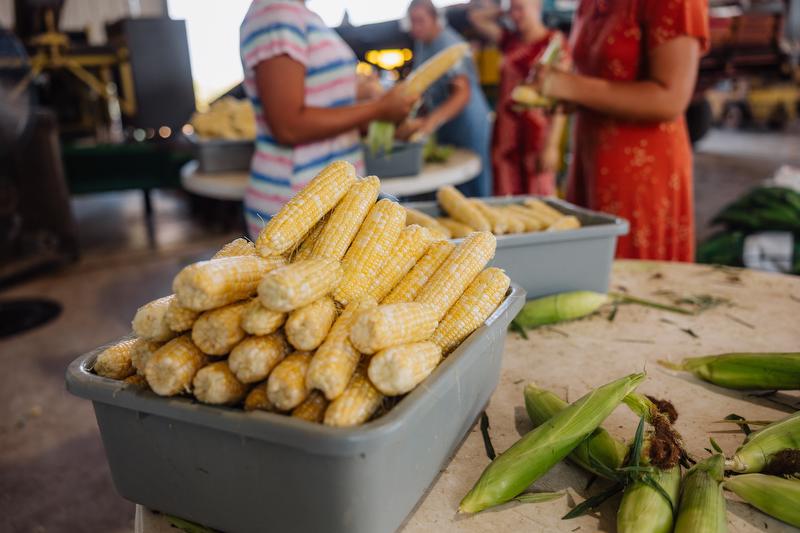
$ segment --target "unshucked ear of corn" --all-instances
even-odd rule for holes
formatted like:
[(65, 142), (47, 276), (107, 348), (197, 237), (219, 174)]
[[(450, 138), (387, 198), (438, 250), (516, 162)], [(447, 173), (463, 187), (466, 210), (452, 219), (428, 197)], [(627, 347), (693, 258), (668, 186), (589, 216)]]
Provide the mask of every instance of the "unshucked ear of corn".
[[(569, 454), (568, 459), (581, 468), (596, 475), (604, 476), (603, 472), (593, 466), (590, 456), (610, 470), (615, 470), (623, 465), (629, 447), (614, 437), (602, 427), (598, 427), (581, 443)], [(538, 427), (569, 406), (569, 404), (550, 391), (544, 390), (530, 384), (524, 388), (524, 395), (526, 410), (533, 424)]]
[(760, 474), (745, 474), (731, 477), (725, 480), (724, 487), (733, 492), (749, 504), (763, 512), (777, 519), (796, 527), (800, 527), (800, 480)]
[(735, 453), (732, 459), (726, 462), (726, 469), (741, 473), (754, 473), (761, 472), (769, 463), (775, 454), (787, 449), (800, 449), (800, 410), (792, 415), (768, 425), (756, 432), (749, 434), (742, 445)]
[(604, 385), (585, 395), (527, 434), (510, 448), (501, 454), (486, 468), (473, 488), (461, 501), (460, 508), (461, 512), (474, 513), (508, 501), (515, 497), (567, 456), (599, 427), (602, 422), (621, 402), (626, 395), (634, 390), (645, 379), (645, 374), (633, 374)]
[(677, 509), (681, 479), (681, 470), (679, 465), (667, 470), (655, 468), (651, 476), (652, 481), (660, 486), (664, 494), (642, 480), (635, 481), (625, 489), (617, 515), (617, 533), (672, 533), (675, 509)]
[(607, 295), (589, 291), (573, 291), (540, 298), (527, 302), (515, 319), (516, 323), (525, 328), (530, 328), (580, 318), (592, 314), (604, 304), (608, 299)]
[(676, 370), (688, 371), (703, 380), (725, 388), (744, 390), (800, 390), (800, 353), (730, 353), (725, 354), (688, 358), (677, 364), (660, 360), (661, 365)]
[(724, 473), (724, 458), (720, 455), (714, 455), (691, 468), (684, 478), (674, 533), (727, 533), (726, 505), (721, 484)]

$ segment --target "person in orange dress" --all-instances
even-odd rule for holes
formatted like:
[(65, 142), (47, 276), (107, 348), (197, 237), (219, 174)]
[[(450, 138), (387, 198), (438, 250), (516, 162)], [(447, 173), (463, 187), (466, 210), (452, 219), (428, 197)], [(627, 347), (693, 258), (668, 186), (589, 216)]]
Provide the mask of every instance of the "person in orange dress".
[(629, 219), (631, 232), (618, 242), (617, 257), (682, 261), (693, 261), (695, 248), (693, 210), (692, 153), (683, 114), (690, 101), (695, 85), (700, 57), (708, 42), (708, 0), (581, 0), (573, 23), (571, 45), (575, 74), (542, 67), (537, 73), (535, 83), (541, 94), (578, 106), (574, 134), (574, 153), (567, 196), (571, 202)]
[(507, 14), (514, 27), (513, 31), (503, 27), (500, 21), (502, 10), (492, 2), (483, 2), (469, 10), (469, 18), (474, 28), (486, 38), (498, 45), (503, 55), (495, 120), (492, 138), (492, 161), (494, 180), (494, 191), (496, 195), (516, 195), (523, 194), (554, 195), (556, 190), (555, 175), (561, 159), (560, 142), (566, 120), (563, 114), (550, 115), (539, 109), (516, 109), (510, 94), (516, 86), (522, 84), (552, 38), (559, 33), (546, 27), (541, 21), (541, 0), (511, 0)]

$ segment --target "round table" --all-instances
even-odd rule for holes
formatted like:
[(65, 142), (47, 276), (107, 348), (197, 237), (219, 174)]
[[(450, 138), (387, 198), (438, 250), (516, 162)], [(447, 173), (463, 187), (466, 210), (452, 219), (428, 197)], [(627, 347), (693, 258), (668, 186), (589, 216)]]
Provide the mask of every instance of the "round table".
[[(800, 311), (800, 277), (700, 265), (636, 261), (616, 261), (613, 269), (611, 289), (667, 303), (676, 298), (709, 295), (728, 302), (691, 317), (634, 305), (620, 305), (613, 320), (609, 320), (610, 308), (585, 319), (530, 331), (527, 340), (512, 332), (507, 336), (500, 381), (486, 411), (490, 425), (489, 434), (497, 452), (505, 450), (532, 428), (523, 404), (523, 386), (532, 381), (572, 402), (593, 388), (630, 373), (646, 370), (649, 375), (638, 391), (673, 401), (680, 415), (676, 424), (690, 453), (704, 459), (711, 435), (729, 456), (745, 437), (732, 425), (714, 423), (732, 412), (751, 420), (777, 420), (800, 406), (799, 393), (780, 393), (771, 399), (740, 391), (731, 391), (702, 382), (690, 375), (667, 370), (656, 364), (659, 359), (677, 360), (683, 357), (738, 351), (796, 351), (800, 342), (796, 316)], [(458, 504), (489, 463), (481, 432), (476, 425), (401, 528), (402, 533), (442, 532), (534, 532), (614, 531), (618, 497), (610, 499), (593, 514), (566, 521), (560, 518), (578, 502), (608, 486), (597, 480), (587, 492), (588, 474), (562, 461), (532, 486), (535, 491), (565, 491), (569, 496), (542, 504), (510, 503), (474, 516), (457, 515)], [(726, 492), (730, 533), (772, 532), (783, 533), (797, 530), (759, 512)], [(639, 420), (622, 406), (602, 424), (616, 437), (631, 441)], [(141, 507), (137, 508), (137, 531), (151, 533), (169, 532), (164, 518)]]
[[(399, 197), (416, 195), (433, 192), (446, 185), (457, 185), (471, 180), (481, 172), (482, 164), (478, 155), (469, 150), (459, 148), (455, 150), (446, 163), (426, 163), (419, 175), (388, 178), (381, 179), (381, 189), (384, 193)], [(186, 190), (197, 195), (222, 200), (242, 200), (249, 181), (249, 171), (233, 171), (213, 173), (204, 173), (199, 171), (198, 161), (190, 161), (181, 170), (181, 183)]]

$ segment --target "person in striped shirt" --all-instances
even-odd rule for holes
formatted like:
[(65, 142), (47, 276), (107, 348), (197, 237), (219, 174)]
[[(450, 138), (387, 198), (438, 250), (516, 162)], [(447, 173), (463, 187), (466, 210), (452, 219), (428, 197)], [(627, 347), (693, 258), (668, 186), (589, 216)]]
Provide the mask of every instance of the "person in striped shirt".
[(415, 102), (396, 88), (366, 103), (356, 103), (356, 57), (347, 44), (300, 0), (253, 0), (240, 29), (240, 51), (244, 72), (244, 88), (256, 111), (257, 128), (256, 147), (251, 166), (251, 177), (244, 201), (248, 233), (255, 238), (264, 223), (331, 161), (344, 159), (352, 162), (360, 173), (364, 170), (358, 129), (375, 120), (401, 122), (408, 114)]

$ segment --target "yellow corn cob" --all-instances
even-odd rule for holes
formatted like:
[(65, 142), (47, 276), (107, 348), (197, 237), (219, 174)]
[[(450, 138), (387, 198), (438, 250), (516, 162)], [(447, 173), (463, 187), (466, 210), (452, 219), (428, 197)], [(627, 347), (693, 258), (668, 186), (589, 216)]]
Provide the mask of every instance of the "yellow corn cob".
[(541, 219), (531, 210), (519, 205), (508, 205), (503, 208), (511, 214), (515, 216), (524, 223), (528, 232), (544, 230), (548, 224)]
[(249, 301), (241, 301), (205, 312), (198, 318), (193, 327), (191, 335), (192, 340), (199, 349), (209, 355), (224, 355), (229, 353), (231, 349), (245, 337), (245, 333), (241, 326), (242, 314)]
[(247, 389), (245, 385), (238, 380), (230, 369), (227, 361), (218, 361), (201, 368), (196, 374), (193, 380), (193, 394), (202, 403), (217, 405), (233, 405), (239, 403), (245, 396)]
[(325, 340), (316, 351), (311, 361), (306, 379), (307, 387), (311, 389), (317, 389), (323, 392), (328, 400), (333, 400), (343, 393), (359, 362), (361, 355), (352, 345), (349, 339), (350, 331), (354, 320), (361, 312), (375, 307), (377, 303), (369, 297), (349, 304), (335, 322)]
[(146, 378), (144, 376), (137, 373), (126, 378), (122, 381), (126, 384), (136, 388), (145, 389), (149, 388), (147, 384)]
[(547, 229), (548, 231), (552, 231), (569, 230), (581, 228), (581, 224), (578, 218), (574, 216), (562, 216), (550, 225)]
[(289, 346), (282, 332), (276, 332), (269, 335), (248, 337), (235, 346), (231, 352), (228, 361), (230, 368), (240, 382), (247, 383), (253, 383), (266, 379), (275, 366), (281, 362), (289, 352)]
[(359, 368), (353, 375), (343, 393), (333, 400), (326, 410), (323, 424), (338, 427), (350, 427), (362, 424), (368, 420), (380, 406), (383, 401), (384, 397), (370, 382), (367, 378), (363, 368)]
[(292, 249), (324, 215), (330, 211), (347, 192), (356, 179), (355, 167), (346, 161), (335, 161), (326, 167), (299, 192), (271, 219), (260, 233), (256, 241), (256, 248), (259, 254), (265, 257), (279, 255)]
[(271, 257), (267, 259), (255, 256), (236, 256), (195, 263), (184, 268), (176, 277), (173, 283), (173, 290), (182, 306), (197, 311), (205, 311), (247, 298), (255, 294), (259, 281), (269, 272), (285, 264), (285, 259), (281, 257)]
[(267, 335), (276, 331), (283, 325), (286, 320), (287, 315), (284, 313), (273, 311), (261, 305), (259, 298), (255, 296), (247, 305), (242, 314), (242, 320), (241, 325), (243, 330), (247, 333), (253, 335)]
[(324, 257), (341, 261), (370, 211), (375, 204), (380, 188), (380, 180), (373, 175), (356, 182), (350, 189), (333, 211), (330, 217), (330, 221), (322, 232), (314, 247), (311, 257)]
[(334, 299), (342, 305), (361, 298), (365, 296), (370, 285), (377, 275), (394, 246), (405, 223), (405, 210), (398, 204), (387, 199), (383, 199), (376, 203), (370, 211), (343, 260), (342, 265), (344, 275), (333, 294)]
[(297, 248), (296, 251), (292, 257), (292, 262), (302, 261), (311, 258), (315, 247), (321, 233), (328, 220), (328, 216), (326, 215), (309, 231)]
[(467, 225), (447, 217), (440, 217), (435, 220), (448, 229), (451, 234), (451, 238), (456, 239), (465, 237), (474, 232), (474, 229)]
[(139, 339), (127, 339), (107, 348), (98, 355), (94, 364), (94, 371), (97, 375), (113, 379), (120, 380), (124, 379), (135, 373), (136, 369), (132, 366), (132, 354)]
[(132, 365), (136, 370), (138, 374), (143, 376), (145, 371), (146, 365), (153, 353), (165, 343), (151, 341), (141, 338), (137, 338), (131, 353), (131, 361)]
[(435, 310), (436, 321), (440, 320), (461, 295), (467, 287), (493, 257), (496, 246), (496, 238), (489, 232), (476, 232), (466, 238), (453, 252), (433, 275), (420, 292), (415, 301), (432, 306)]
[(442, 351), (439, 346), (431, 342), (418, 342), (414, 343), (404, 344), (379, 351), (369, 361), (368, 376), (372, 384), (383, 394), (387, 396), (397, 396), (411, 391), (431, 373), (442, 359)]
[(408, 303), (386, 304), (360, 313), (353, 323), (350, 334), (350, 339), (354, 347), (362, 353), (371, 354), (393, 346), (427, 340), (436, 329), (438, 321), (435, 308), (431, 306), (414, 302)]
[(446, 240), (452, 237), (451, 231), (433, 217), (413, 208), (406, 207), (406, 224), (409, 225), (416, 224), (427, 228), (442, 235)]
[(446, 213), (453, 219), (466, 225), (478, 231), (491, 231), (491, 225), (481, 211), (476, 207), (461, 193), (455, 188), (451, 186), (447, 186), (437, 190), (437, 200)]
[(430, 340), (441, 347), (444, 353), (448, 353), (458, 346), (461, 342), (484, 322), (504, 299), (510, 283), (510, 279), (501, 269), (492, 267), (485, 270), (477, 276), (443, 318)]
[(442, 50), (413, 70), (403, 83), (404, 91), (411, 96), (418, 97), (424, 93), (426, 89), (464, 58), (471, 51), (468, 43), (459, 43), (450, 46)]
[(539, 199), (528, 198), (524, 201), (524, 205), (538, 214), (542, 218), (546, 220), (550, 224), (563, 217), (565, 215)]
[(306, 398), (310, 391), (306, 385), (306, 375), (312, 355), (306, 352), (294, 352), (278, 364), (271, 373), (267, 381), (267, 392), (268, 398), (279, 410), (290, 410), (301, 404)]
[(336, 305), (330, 297), (326, 296), (292, 312), (286, 321), (285, 330), (288, 341), (295, 349), (303, 351), (311, 351), (316, 349), (325, 339), (337, 315)]
[(400, 281), (414, 266), (427, 250), (435, 237), (429, 229), (416, 225), (410, 225), (402, 230), (388, 257), (380, 271), (374, 279), (367, 293), (377, 301), (383, 300)]
[(320, 391), (312, 391), (306, 399), (292, 411), (291, 416), (315, 423), (321, 423), (324, 418), (325, 412), (328, 406), (328, 401)]
[(190, 330), (200, 313), (184, 307), (180, 305), (180, 303), (176, 297), (172, 297), (167, 308), (165, 316), (166, 323), (171, 330), (179, 333)]
[(501, 235), (507, 233), (509, 230), (509, 224), (506, 216), (505, 216), (500, 212), (493, 209), (488, 205), (479, 199), (469, 199), (468, 201), (477, 208), (480, 213), (484, 216), (491, 226), (491, 231), (496, 235)]
[(455, 248), (455, 245), (446, 241), (440, 241), (432, 244), (427, 251), (417, 263), (400, 281), (389, 294), (381, 303), (388, 304), (414, 301), (419, 292), (428, 280), (452, 252)]
[(132, 322), (132, 328), (135, 334), (139, 337), (154, 341), (161, 342), (167, 341), (176, 336), (176, 333), (169, 328), (166, 318), (167, 310), (174, 296), (173, 294), (150, 302), (140, 307), (137, 311)]
[(301, 261), (279, 268), (265, 276), (258, 287), (259, 298), (262, 305), (274, 311), (283, 312), (289, 312), (309, 304), (327, 295), (335, 288), (342, 278), (342, 268), (337, 260), (325, 258), (319, 258)]
[(163, 396), (172, 396), (184, 392), (190, 392), (192, 381), (197, 371), (207, 363), (206, 357), (191, 340), (188, 335), (183, 335), (172, 340), (165, 344), (152, 355), (147, 363), (145, 370), (145, 376), (150, 387), (156, 394)]
[(244, 238), (238, 238), (226, 244), (217, 252), (212, 257), (212, 259), (240, 256), (257, 256), (254, 243)]
[[(505, 216), (509, 227), (509, 233), (513, 234), (518, 233), (522, 233), (528, 231), (528, 225), (514, 213), (505, 209), (501, 206), (492, 206), (493, 210), (500, 213)], [(534, 227), (539, 228), (538, 222)]]
[(244, 404), (244, 411), (251, 411), (258, 410), (270, 412), (276, 411), (275, 406), (269, 401), (266, 390), (267, 382), (263, 381), (255, 385), (246, 396)]

